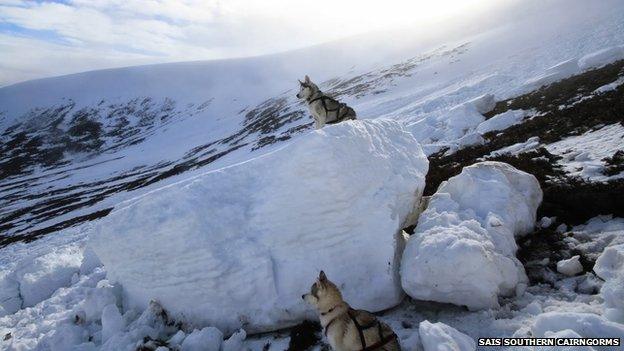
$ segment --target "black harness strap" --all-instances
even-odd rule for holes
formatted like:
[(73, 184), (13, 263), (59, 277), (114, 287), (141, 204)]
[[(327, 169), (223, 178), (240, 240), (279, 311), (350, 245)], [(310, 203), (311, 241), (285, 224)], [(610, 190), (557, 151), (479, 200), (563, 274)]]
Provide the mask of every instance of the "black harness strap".
[(329, 329), (331, 325), (338, 317), (333, 318), (335, 319), (330, 320), (330, 321), (325, 327), (324, 334), (326, 338), (327, 336), (327, 334)]
[(328, 109), (327, 106), (326, 101), (333, 98), (323, 95), (313, 99), (308, 102), (310, 104), (314, 102), (319, 100), (321, 101), (326, 112), (330, 112), (339, 111), (341, 106), (340, 107), (340, 102), (338, 107), (334, 109)]
[[(353, 315), (352, 310), (348, 310), (348, 315), (354, 323), (358, 332), (362, 347), (362, 351), (371, 351), (376, 350), (384, 346), (396, 338), (396, 334), (393, 333), (385, 338), (383, 335), (382, 325), (380, 321), (373, 321), (371, 324), (365, 326), (361, 326)], [(375, 322), (376, 322), (379, 336), (379, 341), (367, 347), (364, 334), (364, 330), (370, 329), (374, 326)]]
[[(324, 95), (315, 98), (308, 101), (308, 104), (311, 104), (316, 101), (321, 101), (327, 118), (329, 118), (329, 112), (336, 112), (336, 119), (332, 121), (326, 121), (326, 124), (335, 124), (341, 122), (344, 117), (348, 114), (348, 109), (343, 109), (343, 108), (347, 106), (345, 104), (340, 102), (336, 101), (338, 103), (338, 107), (334, 109), (328, 109), (326, 101), (329, 100), (333, 100), (332, 98)], [(341, 116), (341, 109), (344, 110)]]
[(351, 310), (350, 309), (348, 312), (348, 315), (354, 323), (358, 332), (359, 336), (362, 346), (363, 349), (366, 349), (366, 343), (364, 334), (363, 330), (365, 329), (361, 327), (356, 318), (352, 315)]
[(335, 306), (329, 309), (329, 310), (325, 312), (324, 312), (319, 313), (323, 316), (324, 316), (334, 311), (337, 306)]

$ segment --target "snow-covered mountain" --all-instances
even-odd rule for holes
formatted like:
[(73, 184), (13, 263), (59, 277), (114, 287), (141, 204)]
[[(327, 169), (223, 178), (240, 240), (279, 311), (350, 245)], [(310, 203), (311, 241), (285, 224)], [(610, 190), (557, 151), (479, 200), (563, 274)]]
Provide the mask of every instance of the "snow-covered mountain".
[[(311, 120), (304, 105), (295, 98), (296, 79), (308, 73), (326, 91), (354, 106), (360, 118), (388, 117), (402, 121), (424, 145), (427, 153), (469, 142), (474, 136), (462, 139), (478, 118), (467, 121), (460, 109), (449, 113), (450, 109), (482, 94), (492, 94), (499, 100), (518, 95), (547, 81), (534, 79), (556, 63), (621, 44), (622, 18), (618, 11), (612, 11), (619, 3), (584, 4), (579, 1), (578, 7), (564, 16), (559, 16), (561, 1), (539, 10), (532, 10), (514, 22), (497, 23), (485, 30), (464, 24), (422, 41), (422, 31), (383, 33), (282, 54), (246, 59), (169, 64), (90, 72), (22, 83), (0, 89), (0, 225), (3, 245), (17, 240), (30, 239), (104, 215), (117, 203), (201, 170), (212, 169), (253, 157), (309, 129)], [(387, 37), (399, 39), (389, 44)]]
[[(353, 106), (360, 119), (395, 119), (420, 142), (430, 162), (425, 194), (434, 194), (439, 184), (473, 163), (485, 160), (503, 161), (536, 176), (545, 194), (537, 218), (545, 217), (538, 231), (518, 239), (518, 257), (529, 279), (529, 293), (517, 300), (504, 300), (501, 309), (475, 315), (446, 305), (421, 306), (407, 301), (386, 315), (407, 345), (425, 343), (409, 337), (414, 322), (433, 316), (471, 336), (528, 335), (554, 331), (540, 327), (554, 318), (540, 313), (573, 311), (603, 314), (594, 304), (599, 300), (597, 279), (583, 276), (567, 278), (557, 272), (556, 262), (578, 255), (587, 273), (604, 249), (624, 237), (621, 220), (596, 215), (624, 216), (621, 193), (624, 188), (624, 2), (612, 0), (598, 2), (553, 0), (515, 3), (483, 22), (445, 23), (443, 32), (421, 27), (372, 34), (285, 53), (251, 58), (169, 64), (97, 71), (25, 82), (0, 89), (0, 296), (6, 317), (0, 318), (0, 332), (9, 346), (31, 348), (65, 345), (54, 337), (82, 341), (93, 317), (82, 330), (66, 325), (76, 303), (91, 311), (116, 294), (115, 287), (106, 285), (103, 271), (83, 248), (95, 220), (106, 216), (121, 203), (206, 172), (253, 160), (297, 141), (313, 129), (306, 105), (296, 99), (297, 81), (307, 74), (326, 92)], [(251, 338), (250, 347), (261, 350), (268, 339), (276, 349), (285, 348), (289, 339), (276, 334)], [(124, 321), (137, 327), (126, 335), (128, 343), (136, 343), (147, 322), (145, 316)]]

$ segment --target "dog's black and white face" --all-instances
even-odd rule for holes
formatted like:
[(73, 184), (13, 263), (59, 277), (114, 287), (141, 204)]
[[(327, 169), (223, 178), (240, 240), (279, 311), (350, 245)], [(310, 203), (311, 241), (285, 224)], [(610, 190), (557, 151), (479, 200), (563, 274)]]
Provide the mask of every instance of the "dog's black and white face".
[(306, 75), (304, 81), (299, 81), (300, 85), (300, 90), (298, 94), (296, 96), (301, 99), (308, 99), (317, 92), (318, 92), (318, 88), (315, 84), (311, 82), (310, 78)]

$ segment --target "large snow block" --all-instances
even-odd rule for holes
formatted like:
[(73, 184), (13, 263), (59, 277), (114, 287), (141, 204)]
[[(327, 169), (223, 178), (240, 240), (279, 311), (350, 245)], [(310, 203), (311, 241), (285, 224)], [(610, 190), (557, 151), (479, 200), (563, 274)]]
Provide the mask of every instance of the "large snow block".
[(418, 205), (423, 191), (428, 162), (418, 142), (396, 122), (385, 120), (345, 122), (303, 135), (277, 151), (243, 163), (211, 172), (152, 192), (114, 211), (100, 222), (90, 240), (90, 244), (106, 268), (110, 279), (118, 281), (123, 287), (126, 306), (146, 307), (150, 299), (157, 299), (167, 310), (199, 326), (208, 325), (216, 326), (228, 333), (240, 327), (252, 332), (271, 330), (293, 324), (313, 313), (300, 297), (308, 290), (321, 269), (340, 287), (347, 301), (356, 307), (376, 311), (395, 306), (403, 297), (397, 267), (404, 244), (400, 229), (411, 211)]
[(515, 256), (517, 249), (515, 236), (528, 233), (534, 226), (537, 208), (542, 200), (542, 191), (534, 176), (518, 170), (507, 164), (498, 162), (483, 162), (464, 168), (460, 174), (442, 183), (437, 191), (431, 198), (427, 209), (420, 215), (415, 234), (411, 236), (404, 251), (401, 264), (401, 279), (404, 290), (415, 299), (452, 303), (475, 309), (498, 307), (498, 295), (507, 295), (526, 285), (527, 279), (522, 265)]

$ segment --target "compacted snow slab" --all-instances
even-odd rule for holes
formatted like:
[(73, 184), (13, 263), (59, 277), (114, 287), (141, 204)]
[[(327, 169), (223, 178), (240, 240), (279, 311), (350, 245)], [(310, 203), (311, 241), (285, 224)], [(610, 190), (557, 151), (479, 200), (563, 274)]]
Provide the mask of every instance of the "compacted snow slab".
[(427, 208), (420, 216), (415, 232), (408, 241), (401, 261), (401, 279), (404, 290), (415, 299), (452, 303), (458, 305), (464, 305), (471, 309), (498, 307), (498, 296), (510, 294), (525, 287), (527, 280), (523, 267), (515, 256), (517, 248), (515, 237), (532, 231), (536, 217), (536, 211), (542, 199), (542, 192), (535, 177), (504, 163), (496, 162), (481, 162), (465, 168), (460, 174), (442, 183), (430, 200)]
[(577, 333), (582, 337), (591, 338), (624, 338), (624, 325), (612, 322), (607, 320), (601, 316), (589, 313), (561, 312), (549, 312), (538, 315), (530, 329), (534, 337), (543, 337), (549, 331), (553, 332), (570, 329)]
[(428, 162), (418, 142), (396, 122), (385, 120), (345, 122), (303, 135), (281, 149), (247, 162), (208, 173), (152, 192), (121, 207), (100, 222), (90, 239), (90, 245), (106, 268), (110, 279), (122, 283), (125, 305), (145, 308), (151, 299), (156, 299), (172, 314), (198, 326), (213, 325), (228, 333), (240, 327), (252, 332), (271, 330), (288, 326), (312, 314), (311, 309), (301, 300), (322, 269), (340, 287), (346, 300), (355, 307), (377, 311), (397, 305), (403, 297), (398, 274), (398, 265), (404, 240), (400, 232), (403, 223), (419, 202), (423, 191)]
[(440, 322), (434, 324), (426, 320), (420, 323), (419, 328), (420, 339), (422, 343), (424, 351), (472, 351), (476, 349), (475, 341), (472, 338), (445, 324)]

